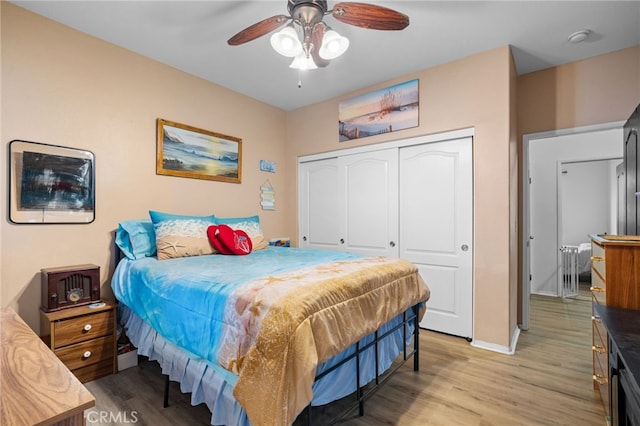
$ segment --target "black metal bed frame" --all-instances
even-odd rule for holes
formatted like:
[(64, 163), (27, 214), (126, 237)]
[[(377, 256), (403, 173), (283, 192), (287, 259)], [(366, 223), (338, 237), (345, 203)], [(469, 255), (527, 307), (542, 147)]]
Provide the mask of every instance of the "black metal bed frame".
[[(346, 363), (355, 358), (356, 364), (356, 390), (355, 395), (356, 399), (354, 403), (346, 408), (329, 423), (332, 425), (343, 419), (343, 418), (358, 406), (360, 417), (364, 416), (364, 403), (369, 398), (385, 383), (392, 377), (394, 373), (408, 361), (413, 356), (413, 371), (419, 371), (419, 303), (410, 308), (411, 314), (407, 314), (408, 311), (403, 312), (401, 322), (380, 335), (377, 329), (374, 333), (374, 339), (369, 343), (362, 345), (361, 341), (355, 342), (355, 352), (335, 365), (319, 374), (315, 378), (316, 381), (329, 374), (336, 369)], [(385, 338), (401, 327), (403, 328), (403, 343), (404, 341), (402, 360), (389, 370), (379, 374), (379, 358), (378, 343)], [(375, 378), (371, 383), (368, 389), (361, 383), (360, 370), (360, 355), (372, 346), (375, 346)], [(407, 325), (413, 322), (414, 327), (413, 336), (413, 349), (407, 352)], [(310, 403), (300, 415), (306, 415), (306, 425), (312, 426), (312, 407)]]
[[(316, 376), (314, 381), (318, 381), (341, 366), (355, 358), (356, 364), (356, 384), (355, 401), (328, 423), (333, 425), (342, 419), (358, 406), (360, 417), (364, 416), (364, 402), (369, 398), (384, 384), (390, 379), (397, 370), (413, 356), (413, 370), (419, 372), (419, 303), (402, 313), (402, 321), (385, 332), (381, 334), (376, 330), (372, 341), (365, 344), (361, 340), (355, 343), (355, 352), (335, 365)], [(413, 333), (413, 349), (408, 352), (406, 343), (403, 349), (402, 359), (391, 368), (379, 375), (379, 356), (378, 343), (401, 327), (403, 328), (403, 342), (407, 343), (407, 325), (413, 323), (414, 328)], [(375, 379), (367, 384), (362, 384), (360, 374), (360, 356), (373, 345), (375, 349)], [(169, 406), (169, 375), (165, 375), (165, 382), (163, 408)], [(299, 414), (306, 416), (306, 425), (312, 426), (312, 408), (311, 403)]]

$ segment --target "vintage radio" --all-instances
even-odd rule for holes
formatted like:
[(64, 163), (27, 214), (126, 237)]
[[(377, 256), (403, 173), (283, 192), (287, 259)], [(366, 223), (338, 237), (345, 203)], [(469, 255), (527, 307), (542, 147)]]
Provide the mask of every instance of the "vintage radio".
[(92, 303), (100, 300), (100, 266), (90, 264), (41, 269), (42, 301), (42, 309), (46, 312)]

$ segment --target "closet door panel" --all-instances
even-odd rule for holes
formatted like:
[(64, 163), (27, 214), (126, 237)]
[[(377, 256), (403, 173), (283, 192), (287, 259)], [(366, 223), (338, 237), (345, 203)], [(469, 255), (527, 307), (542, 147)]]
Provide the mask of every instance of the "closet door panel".
[(422, 327), (463, 337), (472, 338), (472, 322), (473, 291), (472, 276), (472, 232), (473, 216), (472, 193), (472, 162), (471, 139), (470, 138), (400, 148), (400, 222), (400, 257), (409, 260), (418, 266), (421, 275), (432, 291), (427, 311), (421, 323)]
[(340, 223), (343, 217), (340, 204), (339, 178), (337, 157), (328, 159), (315, 161), (300, 164), (300, 179), (301, 183), (299, 196), (300, 202), (300, 236), (299, 247), (323, 249), (340, 249), (339, 237)]
[(340, 181), (343, 185), (344, 190), (341, 203), (344, 207), (344, 219), (340, 233), (344, 250), (367, 255), (380, 255), (397, 257), (398, 253), (397, 239), (398, 235), (397, 223), (398, 219), (398, 149), (390, 149), (359, 154), (346, 155), (338, 159), (340, 172)]
[(434, 256), (454, 256), (456, 252), (456, 219), (455, 215), (456, 203), (456, 188), (457, 158), (452, 154), (435, 151), (425, 151), (420, 148), (415, 148), (412, 155), (407, 151), (403, 151), (403, 171), (401, 192), (402, 230), (402, 240), (403, 254), (409, 254), (417, 260), (427, 264)]

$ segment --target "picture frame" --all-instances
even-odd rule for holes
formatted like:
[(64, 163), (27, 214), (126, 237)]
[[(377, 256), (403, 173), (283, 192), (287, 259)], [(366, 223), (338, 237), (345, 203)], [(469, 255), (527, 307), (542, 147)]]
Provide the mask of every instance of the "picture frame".
[(339, 103), (338, 122), (338, 131), (339, 143), (355, 139), (388, 133), (419, 126), (419, 79), (414, 79), (405, 82), (374, 91), (349, 99), (344, 100)]
[(241, 183), (242, 159), (242, 140), (238, 138), (163, 119), (157, 118), (157, 149), (156, 174), (181, 177), (212, 180), (233, 183)]
[(12, 140), (9, 144), (10, 177), (9, 186), (9, 220), (17, 224), (66, 224), (70, 223), (87, 224), (95, 221), (95, 156), (91, 151), (23, 140)]

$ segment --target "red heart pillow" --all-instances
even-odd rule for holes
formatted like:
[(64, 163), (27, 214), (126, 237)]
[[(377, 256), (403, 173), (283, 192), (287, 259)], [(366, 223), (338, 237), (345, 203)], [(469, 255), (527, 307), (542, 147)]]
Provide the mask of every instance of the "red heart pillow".
[(231, 251), (226, 248), (220, 239), (218, 239), (217, 234), (219, 235), (218, 226), (212, 225), (207, 228), (207, 234), (209, 241), (216, 251), (222, 254), (232, 254)]
[(243, 230), (234, 230), (226, 225), (222, 224), (217, 226), (213, 225), (207, 228), (207, 233), (209, 240), (216, 250), (222, 254), (244, 255), (249, 254), (252, 250), (252, 242), (249, 236)]

